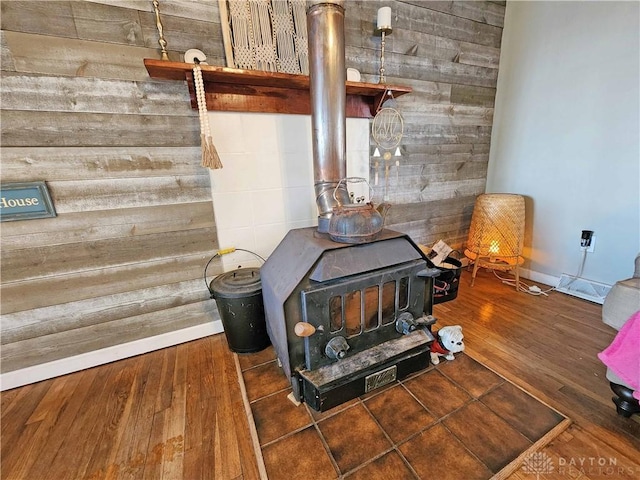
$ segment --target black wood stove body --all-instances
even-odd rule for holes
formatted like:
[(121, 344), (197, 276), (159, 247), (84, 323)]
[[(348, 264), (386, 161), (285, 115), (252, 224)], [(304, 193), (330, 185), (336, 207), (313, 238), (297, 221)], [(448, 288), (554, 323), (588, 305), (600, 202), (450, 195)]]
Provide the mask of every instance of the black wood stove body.
[(267, 330), (284, 372), (292, 384), (294, 396), (319, 411), (326, 410), (428, 366), (430, 345), (434, 339), (429, 328), (436, 320), (431, 316), (433, 301), (433, 280), (439, 273), (408, 236), (384, 229), (375, 241), (356, 245), (335, 242), (312, 227), (290, 231), (261, 269), (261, 275)]

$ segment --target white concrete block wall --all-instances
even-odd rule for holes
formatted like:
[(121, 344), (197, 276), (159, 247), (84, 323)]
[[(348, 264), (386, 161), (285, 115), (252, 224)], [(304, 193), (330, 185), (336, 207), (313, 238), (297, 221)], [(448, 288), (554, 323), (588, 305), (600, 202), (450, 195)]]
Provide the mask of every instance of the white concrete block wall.
[[(317, 225), (317, 213), (313, 183), (313, 167), (310, 116), (255, 113), (209, 112), (213, 141), (225, 167), (211, 172), (212, 195), (220, 249), (232, 247), (249, 250), (267, 258), (290, 229)], [(369, 120), (348, 118), (347, 123), (347, 175), (369, 178)], [(241, 251), (221, 257), (225, 270), (229, 271), (239, 267), (260, 266), (261, 262), (254, 256)], [(369, 198), (366, 185), (349, 185), (356, 196), (364, 195)]]

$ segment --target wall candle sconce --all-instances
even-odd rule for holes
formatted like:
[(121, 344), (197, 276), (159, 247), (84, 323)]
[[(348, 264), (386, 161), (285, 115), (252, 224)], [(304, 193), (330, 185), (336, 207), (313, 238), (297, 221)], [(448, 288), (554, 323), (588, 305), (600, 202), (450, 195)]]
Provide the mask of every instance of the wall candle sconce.
[(385, 40), (385, 36), (392, 34), (391, 19), (391, 7), (382, 7), (378, 10), (377, 17), (377, 26), (376, 33), (381, 34), (381, 44), (380, 67), (379, 71), (380, 73), (379, 83), (386, 83), (385, 75), (384, 62)]
[(159, 8), (159, 4), (158, 0), (152, 0), (155, 16), (156, 22), (156, 26), (159, 34), (159, 38), (158, 42), (161, 47), (161, 59), (167, 61), (169, 60), (167, 51), (166, 46), (167, 48), (167, 43), (164, 37), (163, 28), (162, 21), (161, 23)]

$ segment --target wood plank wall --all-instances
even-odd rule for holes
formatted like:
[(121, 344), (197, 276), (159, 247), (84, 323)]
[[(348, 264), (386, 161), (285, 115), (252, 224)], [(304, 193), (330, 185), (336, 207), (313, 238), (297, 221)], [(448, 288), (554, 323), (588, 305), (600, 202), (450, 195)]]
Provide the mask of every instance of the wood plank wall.
[[(149, 80), (143, 58), (159, 58), (158, 35), (151, 1), (2, 1), (1, 35), (2, 57), (2, 182), (46, 180), (58, 214), (56, 218), (2, 223), (2, 373), (212, 321), (219, 318), (202, 280), (204, 265), (218, 247), (208, 171), (200, 166), (200, 143), (198, 115), (191, 109), (186, 83)], [(222, 64), (222, 45), (216, 0), (193, 2), (161, 1), (162, 17), (172, 59), (180, 60), (180, 53), (191, 47), (208, 51), (216, 63)], [(209, 273), (220, 273), (214, 264)]]
[[(58, 218), (2, 223), (2, 354), (2, 373), (211, 321), (218, 317), (201, 280), (204, 265), (218, 246), (207, 170), (200, 167), (199, 124), (184, 83), (150, 80), (142, 63), (144, 58), (159, 58), (158, 36), (151, 0), (2, 1), (0, 47), (2, 65), (2, 182), (47, 180)], [(387, 217), (387, 225), (410, 234), (418, 242), (431, 244), (441, 238), (458, 249), (465, 239), (476, 194), (484, 192), (505, 2), (346, 1), (346, 66), (359, 69), (365, 81), (378, 81), (379, 38), (372, 34), (379, 6), (392, 6), (394, 29), (386, 44), (386, 71), (388, 82), (413, 86), (414, 93), (397, 99), (406, 124), (399, 169), (390, 168), (389, 193), (393, 206)], [(183, 51), (195, 47), (207, 53), (209, 64), (225, 66), (217, 0), (159, 0), (170, 60), (181, 61)], [(384, 163), (378, 162), (379, 179), (384, 180)], [(382, 196), (383, 183), (376, 187), (376, 197)], [(372, 157), (371, 179), (376, 168)], [(209, 273), (220, 273), (215, 264)]]

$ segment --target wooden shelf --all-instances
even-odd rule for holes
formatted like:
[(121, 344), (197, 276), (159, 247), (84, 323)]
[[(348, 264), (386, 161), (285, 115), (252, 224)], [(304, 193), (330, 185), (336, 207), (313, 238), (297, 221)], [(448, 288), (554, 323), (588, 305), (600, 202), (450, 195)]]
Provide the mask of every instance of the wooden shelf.
[[(205, 65), (201, 65), (208, 110), (224, 111), (311, 114), (309, 92), (309, 76), (303, 75), (237, 69)], [(387, 92), (391, 92), (395, 98), (412, 91), (410, 87), (346, 81), (346, 108), (348, 117), (368, 118), (374, 116)], [(150, 77), (169, 80), (187, 80), (192, 108), (197, 109), (193, 81), (192, 64), (150, 59), (145, 59), (144, 63)]]

